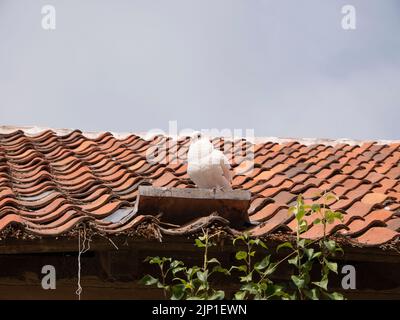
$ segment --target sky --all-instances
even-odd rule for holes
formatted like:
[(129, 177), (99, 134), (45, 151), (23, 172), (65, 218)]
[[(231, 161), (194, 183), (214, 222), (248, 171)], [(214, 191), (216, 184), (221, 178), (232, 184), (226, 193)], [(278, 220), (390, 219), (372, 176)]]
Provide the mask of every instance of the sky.
[[(76, 128), (87, 131), (143, 132), (159, 128), (168, 132), (169, 121), (177, 121), (178, 131), (188, 128), (199, 130), (205, 129), (254, 130), (255, 136), (266, 136), (302, 138), (400, 139), (400, 0), (332, 0), (328, 1), (312, 0), (113, 0), (0, 0), (0, 125), (32, 125), (56, 128)], [(56, 30), (42, 29), (42, 5), (52, 5), (56, 11)], [(356, 11), (356, 30), (342, 29), (343, 5), (352, 5)]]

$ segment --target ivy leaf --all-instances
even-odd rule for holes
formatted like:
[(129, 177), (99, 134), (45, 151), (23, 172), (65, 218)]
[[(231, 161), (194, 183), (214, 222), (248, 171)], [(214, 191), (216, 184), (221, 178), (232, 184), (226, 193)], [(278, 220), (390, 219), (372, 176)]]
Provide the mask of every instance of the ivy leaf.
[(240, 291), (236, 292), (234, 296), (235, 300), (244, 300), (246, 296), (246, 292), (244, 291)]
[(230, 275), (230, 271), (228, 269), (224, 268), (219, 265), (215, 266), (212, 270), (212, 272), (217, 272), (222, 273), (226, 275)]
[(196, 296), (190, 296), (192, 297), (188, 297), (187, 300), (205, 300), (205, 298), (204, 297)]
[(308, 224), (306, 220), (301, 220), (298, 227), (299, 233), (303, 233), (308, 230)]
[(290, 248), (294, 250), (293, 245), (289, 242), (285, 242), (277, 246), (276, 251), (277, 252), (281, 249), (286, 247)]
[(268, 255), (264, 257), (261, 261), (256, 263), (254, 267), (256, 270), (260, 271), (264, 269), (269, 265), (270, 261), (270, 255)]
[(331, 299), (332, 300), (344, 300), (344, 296), (341, 293), (335, 292), (332, 293), (324, 292), (324, 296), (325, 295)]
[(159, 280), (158, 279), (153, 277), (150, 275), (145, 275), (140, 281), (140, 283), (145, 285), (148, 286), (153, 285), (157, 283), (158, 283)]
[(210, 300), (223, 300), (225, 296), (225, 295), (224, 291), (220, 290), (219, 290), (215, 292), (207, 299)]
[(215, 258), (213, 258), (209, 260), (208, 261), (209, 264), (214, 263), (220, 264), (220, 262)]
[(304, 290), (304, 293), (309, 299), (313, 300), (317, 300), (319, 299), (318, 295), (318, 291), (314, 288), (310, 290)]
[(203, 271), (205, 272), (201, 271), (198, 271), (196, 274), (198, 279), (203, 282), (206, 282), (208, 277), (208, 270)]
[(333, 240), (326, 240), (328, 241), (324, 241), (324, 244), (327, 249), (331, 252), (334, 252), (336, 248), (336, 242)]
[(171, 300), (180, 300), (184, 297), (185, 293), (185, 285), (183, 284), (177, 284), (171, 287), (171, 291), (172, 295), (171, 296)]
[(314, 249), (312, 248), (305, 248), (304, 251), (308, 259), (308, 260), (312, 260), (314, 252)]
[(278, 264), (276, 263), (270, 263), (270, 265), (269, 265), (267, 270), (263, 273), (266, 275), (269, 275), (273, 273), (273, 271), (274, 273), (276, 269)]
[(169, 290), (169, 286), (167, 285), (163, 285), (161, 282), (157, 281), (157, 288), (162, 289)]
[(314, 220), (313, 223), (315, 225), (319, 224), (320, 222), (321, 224), (321, 220), (322, 219), (318, 218)]
[(321, 210), (319, 209), (321, 209), (319, 204), (314, 204), (311, 206), (311, 210), (314, 212), (317, 212)]
[(239, 260), (243, 260), (247, 258), (247, 252), (243, 251), (238, 251), (235, 256), (236, 259)]
[(171, 265), (170, 263), (171, 268), (175, 268), (179, 266), (179, 265), (183, 265), (183, 262), (181, 261), (175, 260), (171, 262)]
[(238, 266), (233, 266), (229, 269), (231, 270), (235, 270), (235, 269), (243, 272), (247, 272), (247, 266), (245, 265), (242, 265)]
[(205, 247), (206, 246), (201, 240), (197, 239), (195, 239), (195, 246), (197, 246), (199, 248)]
[(240, 282), (251, 282), (252, 280), (252, 273), (251, 271), (248, 275), (241, 277), (240, 278)]
[(306, 244), (306, 239), (300, 239), (298, 243), (297, 243), (300, 248), (304, 248), (304, 247)]
[(295, 275), (292, 275), (291, 278), (293, 282), (296, 286), (297, 288), (301, 289), (303, 288), (305, 284), (305, 280)]
[(325, 278), (318, 282), (311, 282), (315, 285), (325, 290), (329, 290), (327, 289), (328, 281), (328, 280), (325, 276)]
[(296, 213), (295, 216), (298, 222), (300, 222), (300, 225), (301, 223), (303, 220), (302, 220), (305, 215), (305, 211), (304, 208), (300, 207), (301, 208), (298, 208)]
[(324, 258), (326, 266), (332, 271), (337, 274), (338, 272), (338, 268), (337, 263), (333, 262), (330, 262), (325, 259)]
[(299, 257), (297, 255), (292, 258), (288, 260), (288, 263), (293, 265), (297, 266), (298, 261)]
[(180, 272), (186, 269), (185, 267), (177, 267), (173, 269), (172, 268), (172, 272), (175, 277), (176, 273)]
[(324, 195), (325, 201), (329, 202), (330, 201), (335, 200), (339, 200), (339, 199), (334, 193), (330, 192), (328, 193), (327, 193)]
[(233, 245), (235, 245), (236, 241), (240, 240), (244, 241), (244, 236), (240, 236), (236, 237), (233, 241)]
[(149, 264), (155, 264), (159, 265), (163, 263), (162, 259), (158, 256), (154, 257), (147, 257), (145, 260), (146, 262), (149, 261)]
[(257, 244), (255, 245), (260, 246), (264, 248), (264, 249), (268, 249), (265, 243), (260, 239), (251, 239), (249, 242), (249, 244)]

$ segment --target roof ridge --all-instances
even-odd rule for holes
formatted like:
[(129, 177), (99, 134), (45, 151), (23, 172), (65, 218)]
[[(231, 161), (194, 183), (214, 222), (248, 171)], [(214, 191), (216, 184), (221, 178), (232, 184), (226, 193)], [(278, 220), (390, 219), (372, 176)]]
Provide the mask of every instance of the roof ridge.
[[(307, 146), (309, 145), (320, 144), (334, 146), (339, 144), (360, 145), (366, 142), (374, 142), (379, 145), (391, 144), (396, 143), (400, 143), (400, 140), (380, 139), (367, 139), (363, 140), (359, 139), (341, 138), (336, 139), (328, 138), (309, 138), (305, 137), (301, 138), (288, 137), (286, 138), (271, 136), (259, 136), (249, 140), (254, 140), (253, 143), (257, 144), (269, 142), (278, 143), (278, 144), (290, 142), (297, 142)], [(20, 130), (24, 132), (25, 134), (34, 136), (44, 132), (45, 131), (50, 130), (59, 135), (66, 135), (77, 129), (69, 128), (54, 128), (43, 126), (22, 126), (0, 125), (0, 134), (8, 134)], [(123, 139), (133, 134), (141, 137), (147, 140), (155, 136), (155, 134), (150, 134), (146, 132), (132, 132), (96, 131), (82, 131), (82, 135), (92, 139), (96, 138), (103, 134), (108, 132), (118, 139)], [(208, 138), (223, 138), (229, 140), (233, 140), (232, 137), (226, 136), (221, 136), (205, 134)], [(165, 137), (180, 138), (186, 137), (186, 135), (178, 135), (176, 136), (164, 134)]]

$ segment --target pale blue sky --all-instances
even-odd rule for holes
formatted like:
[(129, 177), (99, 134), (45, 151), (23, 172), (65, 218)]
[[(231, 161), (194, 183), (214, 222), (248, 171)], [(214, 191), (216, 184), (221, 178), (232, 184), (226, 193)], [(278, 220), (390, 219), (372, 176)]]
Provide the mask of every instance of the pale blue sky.
[[(0, 125), (34, 125), (61, 128), (78, 128), (82, 130), (143, 131), (155, 128), (167, 129), (169, 120), (178, 120), (178, 129), (188, 128), (199, 129), (219, 128), (240, 129), (252, 128), (258, 136), (376, 139), (400, 139), (400, 1), (382, 0), (343, 1), (225, 0), (125, 0), (108, 1), (92, 0), (0, 0)], [(357, 30), (346, 31), (341, 28), (341, 6), (352, 4), (357, 10)], [(45, 3), (56, 7), (56, 31), (46, 31), (41, 28), (41, 8)]]

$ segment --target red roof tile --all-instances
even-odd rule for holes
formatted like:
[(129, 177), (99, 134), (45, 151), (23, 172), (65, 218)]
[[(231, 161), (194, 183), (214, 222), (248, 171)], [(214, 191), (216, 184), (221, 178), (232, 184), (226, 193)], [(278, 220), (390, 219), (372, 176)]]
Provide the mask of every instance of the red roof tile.
[[(148, 141), (134, 134), (119, 139), (108, 132), (91, 138), (76, 130), (63, 135), (50, 130), (31, 136), (19, 130), (6, 134), (0, 134), (0, 232), (12, 225), (38, 236), (57, 236), (65, 233), (86, 220), (97, 231), (112, 234), (134, 231), (137, 226), (151, 218), (133, 214), (138, 190), (140, 184), (184, 188), (194, 187), (187, 174), (185, 161), (190, 139), (184, 137), (174, 141), (167, 137), (157, 136)], [(319, 198), (324, 191), (334, 191), (341, 199), (331, 202), (332, 208), (343, 212), (345, 221), (332, 224), (327, 230), (329, 234), (337, 232), (351, 241), (365, 246), (379, 246), (400, 236), (400, 144), (368, 142), (357, 145), (342, 143), (326, 143), (305, 144), (302, 140), (282, 142), (262, 142), (254, 145), (254, 169), (251, 161), (244, 161), (238, 156), (227, 154), (235, 169), (246, 168), (247, 172), (241, 172), (233, 177), (233, 188), (251, 190), (252, 198), (249, 214), (252, 222), (262, 222), (248, 229), (253, 235), (264, 236), (277, 231), (293, 232), (294, 225), (287, 209), (301, 192), (308, 201)], [(197, 219), (188, 225), (176, 227), (159, 227), (163, 233), (171, 235), (190, 233), (203, 223), (222, 220), (216, 216), (208, 219)], [(249, 143), (241, 139), (226, 144), (225, 152), (245, 148)], [(310, 238), (321, 237), (321, 226), (316, 225), (311, 227), (305, 236)], [(158, 150), (158, 142), (169, 142), (169, 150)], [(224, 141), (216, 138), (212, 140), (215, 146), (222, 148)], [(156, 150), (151, 161), (145, 156)]]

